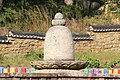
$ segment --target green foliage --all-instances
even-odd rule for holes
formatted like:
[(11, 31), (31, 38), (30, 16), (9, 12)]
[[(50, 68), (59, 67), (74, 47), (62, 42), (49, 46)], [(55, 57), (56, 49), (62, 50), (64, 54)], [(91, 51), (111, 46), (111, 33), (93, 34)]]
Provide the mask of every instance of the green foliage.
[[(0, 21), (1, 26), (0, 27), (8, 26), (9, 28), (9, 24), (14, 23), (14, 24), (18, 23), (18, 21), (23, 17), (21, 16), (20, 16), (19, 12), (17, 12), (14, 10), (10, 8), (3, 7), (3, 8), (5, 12), (1, 14), (0, 15), (1, 16)], [(13, 25), (12, 27), (14, 28)], [(10, 24), (10, 26), (11, 26), (11, 25)], [(18, 27), (19, 29), (19, 26)]]
[(88, 55), (84, 55), (84, 59), (87, 61), (88, 61), (89, 64), (88, 65), (89, 68), (99, 68), (100, 66), (100, 60), (93, 57), (91, 57)]
[[(99, 7), (104, 4), (104, 0), (100, 0), (96, 2), (101, 4), (97, 6), (93, 5), (91, 4), (93, 3), (87, 5), (87, 8), (81, 6), (84, 5), (78, 0), (74, 0), (74, 4), (72, 5), (66, 5), (63, 0), (34, 0), (36, 1), (30, 0), (3, 0), (2, 8), (1, 6), (2, 12), (0, 14), (0, 28), (2, 27), (6, 27), (11, 30), (11, 29), (18, 30), (26, 31), (39, 32), (46, 32), (50, 26), (51, 24), (51, 20), (57, 12), (59, 12), (63, 13), (65, 17), (68, 21), (66, 22), (70, 23), (67, 25), (69, 28), (79, 32), (83, 29), (84, 29), (90, 24), (106, 25), (110, 24), (109, 25), (113, 23), (108, 19), (112, 17), (104, 17), (104, 15), (99, 15), (98, 17), (94, 17), (99, 13), (98, 10)], [(76, 25), (72, 25), (70, 24), (74, 24)], [(81, 0), (81, 1), (85, 1), (83, 0)], [(92, 7), (94, 6), (94, 8)], [(76, 20), (76, 22), (74, 21)], [(68, 22), (69, 21), (71, 22)]]
[(120, 8), (120, 3), (118, 3), (118, 8)]
[(101, 63), (104, 61), (97, 58), (92, 55), (91, 55), (88, 53), (84, 53), (81, 55), (78, 53), (76, 53), (75, 58), (77, 60), (82, 60), (90, 62), (89, 63), (87, 67), (90, 68), (112, 68), (119, 64), (120, 64), (120, 59), (116, 60), (106, 61), (105, 63)]
[[(25, 10), (33, 9), (37, 6), (39, 6), (40, 9), (42, 7), (40, 6), (46, 7), (48, 9), (50, 17), (51, 15), (52, 17), (55, 13), (60, 12), (64, 13), (65, 15), (70, 17), (71, 18), (77, 18), (82, 16), (80, 15), (85, 16), (89, 16), (90, 12), (94, 12), (94, 11), (98, 9), (96, 8), (97, 9), (92, 9), (92, 8), (85, 10), (87, 9), (83, 8), (81, 10), (81, 5), (79, 0), (75, 0), (74, 2), (75, 2), (74, 4), (69, 6), (65, 5), (64, 1), (54, 0), (46, 0), (42, 1), (38, 0), (32, 1), (34, 0), (11, 0), (13, 1), (9, 0), (4, 0), (3, 3), (3, 7), (11, 8), (16, 10), (18, 11), (22, 9), (27, 9)], [(103, 1), (99, 1), (98, 3), (102, 4)]]
[(116, 66), (116, 65), (120, 63), (120, 60), (112, 60), (114, 61), (107, 62), (101, 67), (106, 68), (112, 68)]
[(120, 19), (120, 13), (116, 13), (116, 17), (117, 15)]
[(32, 59), (43, 60), (43, 52), (32, 51), (32, 52), (25, 55), (24, 54), (25, 58), (30, 59)]
[(77, 60), (81, 60), (88, 61), (89, 64), (88, 65), (89, 68), (99, 68), (100, 66), (100, 60), (95, 58), (96, 57), (89, 56), (91, 55), (87, 53), (83, 53), (81, 56), (79, 53), (76, 53), (75, 58)]
[(8, 8), (4, 7), (3, 6), (4, 12), (5, 10), (4, 17), (5, 20), (10, 22), (15, 21), (16, 11), (11, 9), (12, 8)]

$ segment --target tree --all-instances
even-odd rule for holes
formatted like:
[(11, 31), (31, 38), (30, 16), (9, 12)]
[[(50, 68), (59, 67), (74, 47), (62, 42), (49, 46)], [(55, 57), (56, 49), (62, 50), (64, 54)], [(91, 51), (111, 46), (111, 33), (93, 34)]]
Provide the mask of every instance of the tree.
[(78, 1), (82, 9), (82, 13), (84, 16), (89, 15), (93, 15), (97, 12), (95, 11), (98, 10), (100, 6), (101, 6), (105, 3), (103, 1), (99, 0), (80, 0)]

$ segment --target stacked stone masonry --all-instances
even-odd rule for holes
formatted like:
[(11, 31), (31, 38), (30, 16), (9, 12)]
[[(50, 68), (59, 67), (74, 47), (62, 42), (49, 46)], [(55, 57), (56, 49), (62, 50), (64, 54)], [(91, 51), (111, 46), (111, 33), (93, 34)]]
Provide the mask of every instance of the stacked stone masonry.
[(44, 41), (43, 40), (33, 39), (24, 39), (16, 38), (12, 38), (11, 37), (12, 41), (11, 43), (1, 44), (0, 45), (0, 53), (7, 53), (5, 54), (12, 53), (30, 53), (32, 51), (39, 51), (43, 50), (43, 45)]
[(95, 33), (96, 32), (91, 32), (91, 36), (93, 39), (94, 40), (89, 40), (85, 41), (87, 40), (79, 41), (74, 41), (75, 45), (75, 50), (78, 52), (97, 52), (112, 51), (119, 51), (120, 49), (120, 32), (101, 32), (103, 33), (99, 32)]
[(113, 25), (111, 26), (90, 26), (90, 29), (89, 34), (92, 38), (94, 40), (86, 40), (80, 41), (82, 40), (76, 41), (75, 42), (75, 50), (79, 52), (97, 52), (112, 51), (120, 51), (120, 25)]
[[(98, 28), (92, 26), (92, 28), (90, 25), (90, 31), (86, 32), (89, 34), (73, 34), (73, 36), (75, 52), (93, 52), (110, 51), (120, 51), (120, 26), (114, 27), (115, 26), (110, 27), (108, 26), (104, 26), (104, 29), (103, 26), (101, 26)], [(8, 41), (6, 42), (0, 40), (0, 53), (7, 53), (5, 54), (12, 53), (30, 53), (32, 51), (39, 51), (43, 50), (44, 44), (45, 35), (41, 35), (37, 33), (37, 36), (33, 36), (33, 32), (32, 35), (26, 34), (25, 32), (25, 35), (22, 35), (23, 33), (19, 35), (17, 33), (17, 35), (9, 33), (7, 37), (8, 37)]]

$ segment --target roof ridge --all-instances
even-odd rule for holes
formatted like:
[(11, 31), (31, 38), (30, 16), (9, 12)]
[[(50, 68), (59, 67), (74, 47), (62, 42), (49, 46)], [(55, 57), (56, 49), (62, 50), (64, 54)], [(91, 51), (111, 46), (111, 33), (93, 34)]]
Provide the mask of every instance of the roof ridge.
[(105, 25), (101, 26), (95, 25), (90, 25), (89, 27), (91, 31), (98, 32), (105, 32), (116, 31), (120, 31), (120, 25)]

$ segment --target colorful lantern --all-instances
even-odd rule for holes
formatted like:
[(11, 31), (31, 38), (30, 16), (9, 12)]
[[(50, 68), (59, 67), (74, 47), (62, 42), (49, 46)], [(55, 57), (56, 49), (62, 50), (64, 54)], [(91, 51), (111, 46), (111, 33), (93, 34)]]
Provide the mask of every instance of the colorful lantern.
[(84, 71), (85, 73), (89, 73), (89, 72), (88, 68), (85, 68)]
[(114, 74), (118, 74), (118, 69), (114, 69), (113, 75)]
[(34, 68), (32, 68), (30, 69), (32, 73), (36, 71), (36, 69)]
[(109, 68), (109, 74), (112, 74), (113, 73), (111, 68), (110, 70)]
[(21, 72), (23, 73), (26, 73), (26, 68), (21, 68)]
[(104, 74), (108, 74), (109, 72), (109, 70), (108, 69), (104, 69)]
[(3, 73), (4, 69), (4, 67), (0, 67), (0, 73)]
[(118, 69), (118, 74), (120, 74), (120, 69)]
[(10, 68), (10, 73), (15, 73), (15, 68)]
[(10, 68), (8, 66), (7, 71), (8, 69), (8, 73), (10, 73)]
[(99, 69), (99, 74), (104, 74), (104, 69)]
[(98, 69), (94, 69), (94, 74), (98, 74), (99, 72), (99, 70)]
[(30, 69), (28, 68), (26, 68), (26, 73), (30, 73)]
[(89, 70), (89, 74), (93, 74), (94, 73), (94, 69), (90, 68)]

